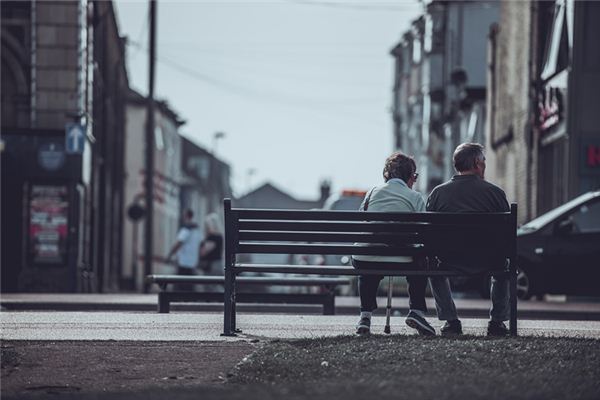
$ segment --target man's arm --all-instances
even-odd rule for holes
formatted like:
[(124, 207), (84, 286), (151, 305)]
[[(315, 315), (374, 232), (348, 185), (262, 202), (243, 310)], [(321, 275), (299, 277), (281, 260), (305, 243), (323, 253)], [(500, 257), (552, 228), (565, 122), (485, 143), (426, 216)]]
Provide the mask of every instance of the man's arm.
[(173, 246), (167, 256), (167, 259), (170, 260), (173, 256), (181, 247), (189, 237), (190, 233), (188, 229), (183, 228), (178, 232), (177, 237), (177, 241)]
[(435, 189), (429, 194), (426, 205), (426, 211), (437, 211), (437, 193)]
[(167, 260), (171, 260), (171, 259), (176, 252), (180, 249), (183, 244), (183, 242), (179, 241), (177, 241), (173, 246), (167, 256)]
[(505, 193), (500, 187), (496, 194), (499, 211), (503, 212), (507, 212), (510, 211), (510, 206)]
[(214, 241), (210, 240), (205, 240), (207, 241), (202, 241), (200, 245), (200, 257), (202, 257), (209, 253), (215, 248), (216, 248), (216, 244)]

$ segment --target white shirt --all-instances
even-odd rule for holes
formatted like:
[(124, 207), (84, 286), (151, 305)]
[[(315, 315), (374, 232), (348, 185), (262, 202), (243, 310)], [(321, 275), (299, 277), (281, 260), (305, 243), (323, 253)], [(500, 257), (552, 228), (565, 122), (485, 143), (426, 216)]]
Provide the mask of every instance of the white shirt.
[(177, 261), (179, 266), (187, 268), (196, 268), (199, 258), (199, 248), (202, 237), (201, 230), (197, 227), (190, 226), (186, 227), (184, 225), (179, 231), (177, 237), (177, 241), (181, 242), (182, 244), (177, 253)]
[[(409, 188), (405, 182), (398, 178), (392, 178), (387, 182), (374, 188), (371, 193), (368, 206), (367, 212), (426, 212), (425, 202), (421, 194)], [(409, 256), (371, 256), (365, 255), (363, 256), (353, 256), (353, 258), (360, 261), (379, 262), (394, 262), (403, 263), (412, 262), (413, 258)], [(359, 209), (364, 211), (366, 196)]]

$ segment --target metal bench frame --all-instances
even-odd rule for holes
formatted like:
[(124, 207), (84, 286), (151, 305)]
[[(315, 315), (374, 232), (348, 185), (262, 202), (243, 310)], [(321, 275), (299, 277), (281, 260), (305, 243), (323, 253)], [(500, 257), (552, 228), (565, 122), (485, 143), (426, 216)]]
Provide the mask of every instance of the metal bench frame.
[[(308, 278), (304, 277), (238, 277), (237, 280), (240, 286), (302, 286), (313, 287), (317, 286), (323, 288), (322, 293), (237, 293), (238, 301), (242, 303), (261, 303), (266, 304), (273, 303), (296, 304), (322, 304), (324, 315), (335, 315), (335, 288), (339, 285), (349, 285), (348, 279), (331, 277)], [(170, 302), (224, 302), (224, 292), (197, 291), (168, 291), (168, 285), (181, 283), (190, 284), (217, 284), (224, 285), (225, 276), (191, 276), (169, 275), (147, 275), (146, 282), (159, 285), (160, 291), (158, 295), (158, 313), (170, 313)]]
[(236, 302), (243, 299), (236, 292), (237, 276), (243, 272), (332, 275), (437, 276), (469, 276), (456, 270), (420, 269), (412, 267), (399, 269), (397, 264), (382, 265), (381, 269), (358, 269), (348, 266), (246, 264), (236, 262), (236, 254), (311, 254), (413, 256), (474, 255), (504, 257), (509, 260), (507, 268), (501, 271), (485, 271), (481, 274), (508, 274), (510, 285), (510, 335), (517, 336), (516, 257), (517, 205), (512, 203), (510, 212), (496, 213), (389, 213), (375, 212), (237, 209), (232, 209), (230, 199), (224, 199), (225, 241), (225, 276), (224, 327), (223, 336), (235, 336), (239, 331), (236, 326)]

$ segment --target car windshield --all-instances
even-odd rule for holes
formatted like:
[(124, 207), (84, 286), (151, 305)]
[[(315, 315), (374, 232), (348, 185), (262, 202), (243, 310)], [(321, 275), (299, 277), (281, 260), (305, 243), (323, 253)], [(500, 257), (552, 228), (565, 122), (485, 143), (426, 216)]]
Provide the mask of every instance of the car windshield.
[(555, 219), (562, 214), (594, 197), (595, 197), (596, 193), (591, 192), (582, 195), (540, 216), (523, 225), (521, 229), (526, 231), (537, 230), (541, 228), (547, 224)]

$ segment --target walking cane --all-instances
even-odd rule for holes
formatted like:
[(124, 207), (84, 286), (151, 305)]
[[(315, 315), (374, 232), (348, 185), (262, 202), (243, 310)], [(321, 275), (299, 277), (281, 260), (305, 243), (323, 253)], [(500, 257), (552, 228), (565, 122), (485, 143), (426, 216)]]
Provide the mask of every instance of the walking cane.
[(384, 332), (385, 334), (389, 334), (391, 333), (390, 324), (391, 311), (392, 295), (392, 278), (390, 275), (388, 278), (388, 296), (387, 300), (386, 317), (386, 324), (384, 328)]

